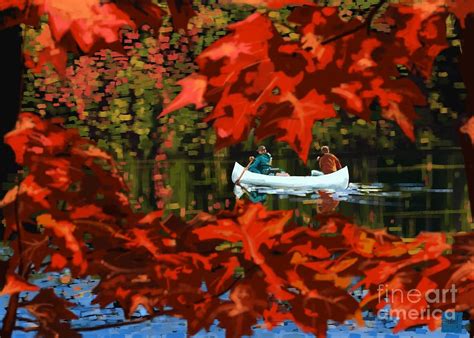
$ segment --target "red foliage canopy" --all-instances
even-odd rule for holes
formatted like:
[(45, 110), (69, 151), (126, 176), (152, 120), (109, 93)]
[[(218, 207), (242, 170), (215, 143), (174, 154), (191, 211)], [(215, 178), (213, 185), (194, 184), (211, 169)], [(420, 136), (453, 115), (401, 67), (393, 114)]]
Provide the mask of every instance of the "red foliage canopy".
[[(320, 228), (310, 228), (290, 223), (291, 213), (286, 211), (269, 212), (261, 205), (238, 202), (234, 210), (212, 215), (202, 213), (189, 223), (173, 217), (163, 221), (161, 211), (145, 215), (132, 211), (127, 198), (127, 189), (112, 158), (70, 129), (65, 129), (59, 120), (45, 121), (32, 114), (22, 114), (15, 129), (5, 137), (14, 150), (18, 163), (27, 167), (25, 178), (0, 201), (7, 223), (5, 237), (13, 240), (14, 256), (0, 267), (4, 276), (2, 294), (15, 294), (37, 288), (26, 282), (30, 269), (56, 271), (69, 267), (75, 277), (93, 275), (101, 277), (94, 301), (102, 306), (118, 300), (128, 317), (142, 304), (151, 315), (168, 314), (187, 319), (190, 334), (209, 328), (216, 318), (229, 336), (252, 334), (252, 326), (262, 319), (269, 329), (285, 320), (292, 320), (305, 331), (325, 337), (328, 319), (341, 322), (351, 318), (361, 321), (361, 310), (378, 310), (386, 304), (378, 299), (379, 285), (386, 285), (388, 293), (397, 288), (404, 294), (415, 288), (423, 292), (431, 288), (448, 289), (455, 284), (458, 296), (428, 305), (425, 298), (415, 303), (389, 296), (392, 311), (413, 309), (420, 314), (419, 318), (401, 319), (396, 330), (420, 324), (439, 325), (439, 318), (422, 316), (427, 307), (471, 312), (474, 319), (473, 234), (458, 234), (450, 246), (441, 233), (422, 234), (409, 243), (384, 231), (361, 228), (338, 216), (319, 218)], [(181, 81), (183, 91), (164, 113), (191, 103), (202, 107), (206, 102), (216, 107), (207, 119), (214, 122), (220, 147), (243, 140), (252, 127), (260, 139), (272, 135), (289, 143), (306, 161), (311, 139), (311, 127), (315, 120), (336, 116), (335, 104), (362, 118), (371, 119), (370, 105), (377, 100), (384, 117), (396, 121), (407, 135), (413, 139), (414, 106), (424, 104), (424, 97), (413, 82), (399, 73), (396, 64), (426, 77), (430, 76), (433, 59), (445, 46), (445, 0), (427, 0), (421, 4), (390, 6), (379, 21), (373, 23), (371, 14), (365, 23), (342, 20), (336, 8), (305, 7), (295, 9), (289, 19), (299, 27), (300, 41), (293, 42), (281, 37), (268, 16), (257, 13), (229, 27), (231, 32), (204, 51), (197, 59), (200, 71)], [(118, 42), (121, 27), (161, 17), (161, 11), (149, 1), (120, 1), (100, 5), (98, 0), (75, 1), (76, 6), (68, 7), (58, 0), (18, 1), (1, 2), (0, 7), (12, 20), (8, 24), (37, 21), (39, 15), (49, 14), (49, 58), (59, 52), (58, 65), (67, 51), (77, 47), (86, 52)], [(37, 318), (41, 335), (74, 335), (64, 321), (74, 318), (66, 302), (58, 298), (51, 289), (42, 291), (24, 306)], [(182, 7), (170, 7), (177, 25), (183, 27), (193, 13), (189, 1)], [(472, 2), (465, 0), (446, 4), (462, 19), (472, 9)], [(360, 303), (352, 297), (351, 290), (360, 286), (368, 291)], [(263, 1), (270, 6), (286, 5), (286, 1)], [(389, 32), (365, 29), (369, 26), (391, 28)], [(229, 299), (220, 297), (228, 291)]]
[(217, 147), (223, 147), (243, 141), (253, 127), (258, 140), (274, 135), (279, 140), (287, 142), (306, 162), (312, 138), (311, 132), (314, 121), (337, 116), (334, 104), (348, 112), (369, 121), (372, 116), (371, 106), (375, 101), (379, 104), (383, 117), (396, 122), (410, 139), (414, 139), (413, 123), (416, 118), (415, 107), (426, 104), (424, 96), (413, 81), (399, 72), (400, 66), (426, 78), (430, 76), (434, 58), (447, 46), (445, 21), (448, 13), (444, 5), (463, 19), (468, 12), (474, 10), (473, 5), (465, 1), (427, 0), (419, 3), (401, 5), (391, 4), (378, 20), (372, 20), (378, 5), (362, 23), (356, 19), (344, 20), (336, 7), (298, 7), (293, 10), (287, 20), (298, 25), (299, 41), (293, 42), (280, 36), (272, 22), (265, 14), (255, 13), (244, 20), (229, 26), (230, 33), (207, 48), (196, 60), (200, 71), (181, 81), (183, 91), (162, 113), (166, 114), (188, 104), (195, 104), (198, 109), (206, 102), (215, 107), (206, 120), (212, 121), (217, 135)]
[[(2, 293), (14, 293), (37, 289), (26, 282), (30, 269), (56, 271), (69, 267), (75, 277), (94, 275), (100, 277), (94, 302), (104, 306), (117, 300), (130, 317), (141, 304), (153, 316), (167, 314), (186, 319), (190, 335), (207, 328), (217, 319), (229, 336), (250, 335), (254, 324), (262, 320), (269, 329), (285, 320), (292, 320), (305, 331), (324, 337), (329, 319), (341, 322), (353, 318), (362, 324), (361, 311), (367, 309), (377, 311), (386, 304), (380, 299), (379, 286), (386, 285), (387, 292), (396, 289), (406, 294), (415, 287), (423, 292), (431, 288), (448, 289), (455, 284), (458, 297), (429, 304), (422, 299), (415, 303), (389, 297), (388, 301), (393, 311), (411, 309), (420, 314), (419, 318), (401, 318), (396, 330), (427, 323), (433, 329), (441, 323), (439, 317), (425, 316), (426, 307), (474, 312), (472, 250), (473, 234), (456, 235), (452, 246), (447, 243), (446, 236), (440, 233), (423, 233), (409, 243), (382, 230), (371, 230), (359, 227), (336, 215), (319, 217), (319, 228), (299, 226), (291, 222), (292, 213), (288, 211), (267, 211), (262, 205), (238, 202), (233, 211), (223, 211), (215, 215), (201, 214), (188, 223), (173, 217), (163, 220), (161, 211), (152, 212), (146, 215), (132, 212), (124, 193), (126, 189), (113, 161), (90, 142), (81, 139), (74, 130), (63, 128), (58, 120), (46, 121), (27, 113), (21, 115), (16, 129), (6, 136), (6, 140), (15, 151), (18, 162), (28, 167), (28, 173), (20, 184), (9, 192), (2, 202), (7, 222), (6, 237), (16, 232), (17, 240), (13, 242), (15, 254), (1, 269), (7, 277)], [(73, 318), (68, 303), (60, 299), (50, 290), (41, 290), (39, 295), (24, 306), (38, 319), (40, 332), (50, 335), (60, 333), (71, 336), (71, 327), (62, 321)], [(367, 293), (360, 303), (351, 294), (351, 289), (365, 288)], [(35, 225), (39, 231), (26, 230), (24, 224)], [(57, 305), (53, 308), (44, 304), (52, 301)], [(229, 299), (220, 297), (229, 291)]]
[[(86, 53), (91, 53), (107, 47), (122, 52), (121, 37), (121, 31), (125, 28), (135, 29), (146, 24), (157, 32), (162, 22), (165, 11), (152, 0), (120, 0), (112, 2), (96, 0), (72, 0), (68, 1), (56, 0), (10, 0), (0, 2), (0, 15), (2, 19), (0, 23), (0, 29), (13, 25), (24, 23), (29, 25), (38, 26), (41, 16), (48, 15), (47, 26), (43, 28), (43, 32), (39, 39), (44, 48), (39, 55), (39, 59), (36, 63), (27, 56), (27, 65), (31, 67), (40, 66), (46, 62), (51, 62), (59, 72), (64, 73), (67, 57), (67, 52), (80, 50)], [(195, 15), (190, 0), (179, 1), (167, 0), (175, 28), (186, 30), (189, 19)]]

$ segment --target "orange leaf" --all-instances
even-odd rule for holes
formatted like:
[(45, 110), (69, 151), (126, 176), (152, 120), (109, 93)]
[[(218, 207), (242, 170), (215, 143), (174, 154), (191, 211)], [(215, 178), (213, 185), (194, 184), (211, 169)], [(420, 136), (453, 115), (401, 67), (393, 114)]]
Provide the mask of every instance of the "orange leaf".
[(163, 116), (173, 111), (181, 108), (190, 104), (194, 104), (197, 110), (205, 106), (204, 95), (207, 85), (207, 78), (204, 76), (196, 74), (193, 74), (177, 82), (183, 89), (179, 94), (163, 111), (159, 116)]
[(26, 291), (35, 291), (39, 290), (39, 287), (35, 285), (29, 283), (22, 278), (18, 276), (15, 274), (8, 274), (6, 278), (6, 283), (2, 290), (0, 291), (0, 295), (10, 295)]
[(54, 253), (51, 257), (51, 259), (50, 268), (59, 270), (64, 268), (65, 267), (67, 263), (67, 259), (62, 255), (57, 253)]
[[(279, 109), (280, 119), (268, 114), (265, 119), (263, 117), (255, 135), (260, 139), (272, 135), (277, 135), (278, 140), (287, 142), (300, 156), (305, 163), (308, 157), (309, 151), (312, 141), (312, 128), (315, 121), (337, 116), (333, 105), (328, 103), (325, 96), (319, 94), (316, 90), (312, 89), (307, 95), (301, 98), (297, 98), (294, 94), (287, 92), (282, 93), (280, 100), (281, 104)], [(283, 106), (287, 103), (291, 104), (288, 106)]]
[(474, 145), (474, 117), (471, 117), (460, 129), (461, 132), (467, 134), (471, 139), (472, 144)]
[(1, 1), (0, 2), (0, 11), (1, 11), (14, 7), (19, 8), (17, 9), (22, 10), (24, 9), (26, 4), (26, 0), (3, 0)]
[(266, 7), (272, 9), (279, 9), (286, 6), (307, 5), (314, 5), (314, 2), (310, 0), (223, 0), (222, 4), (228, 3), (235, 4), (241, 4), (250, 5), (256, 7), (261, 7), (259, 6)]
[(84, 273), (88, 265), (85, 259), (82, 251), (84, 246), (82, 239), (77, 238), (75, 233), (76, 227), (74, 224), (66, 220), (61, 220), (59, 221), (55, 219), (49, 214), (43, 214), (36, 218), (37, 222), (46, 229), (52, 231), (59, 243), (72, 253), (73, 255), (72, 263), (80, 269), (80, 273)]

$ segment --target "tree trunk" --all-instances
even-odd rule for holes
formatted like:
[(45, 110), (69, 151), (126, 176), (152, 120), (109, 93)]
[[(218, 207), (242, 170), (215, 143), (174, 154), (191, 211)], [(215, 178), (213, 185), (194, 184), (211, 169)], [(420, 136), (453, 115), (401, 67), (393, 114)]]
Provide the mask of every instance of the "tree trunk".
[(471, 214), (474, 218), (474, 147), (471, 139), (468, 134), (459, 132), (460, 144), (462, 149), (464, 160), (465, 169), (469, 195)]
[(11, 338), (15, 326), (17, 313), (19, 302), (19, 295), (20, 294), (16, 293), (11, 295), (9, 301), (7, 309), (7, 311), (3, 320), (3, 325), (2, 329), (0, 333), (2, 338)]
[[(460, 69), (467, 92), (465, 112), (460, 117), (460, 126), (461, 126), (474, 116), (474, 30), (474, 14), (472, 13), (466, 17), (465, 23), (465, 27), (462, 32), (461, 41), (462, 52), (460, 58)], [(465, 167), (471, 211), (471, 217), (474, 217), (474, 140), (472, 140), (468, 134), (459, 132), (460, 136), (460, 142), (464, 158)], [(470, 323), (470, 337), (474, 337), (474, 319), (471, 318)]]
[(13, 153), (9, 146), (5, 145), (3, 141), (4, 135), (9, 131), (14, 128), (21, 106), (23, 66), (21, 29), (18, 25), (4, 30), (0, 30), (0, 42), (3, 47), (0, 57), (0, 84), (1, 88), (0, 93), (0, 99), (1, 105), (0, 112), (1, 116), (0, 131), (0, 158), (2, 162), (0, 166), (0, 199), (5, 191), (5, 184), (8, 180), (8, 176), (15, 173), (17, 169)]
[[(0, 55), (0, 100), (1, 104), (0, 112), (1, 116), (0, 131), (0, 158), (2, 162), (0, 165), (0, 198), (2, 198), (6, 190), (5, 186), (9, 179), (9, 175), (13, 174), (18, 170), (13, 152), (10, 147), (3, 143), (3, 139), (5, 134), (14, 128), (21, 107), (22, 93), (23, 62), (22, 49), (22, 31), (19, 25), (6, 29), (0, 31), (0, 43), (4, 47)], [(11, 337), (16, 321), (16, 317), (19, 299), (19, 293), (10, 296), (6, 315), (5, 315), (0, 336), (3, 338), (7, 338)], [(0, 226), (0, 239), (3, 239), (3, 226)], [(3, 218), (3, 214), (0, 208), (0, 222)]]
[[(21, 106), (23, 66), (21, 29), (18, 25), (4, 30), (0, 30), (0, 44), (4, 47), (0, 55), (0, 100), (1, 104), (0, 113), (1, 118), (0, 129), (0, 158), (2, 162), (0, 166), (0, 200), (6, 191), (10, 175), (14, 174), (18, 170), (13, 152), (10, 147), (3, 142), (4, 135), (9, 131), (14, 128)], [(0, 240), (3, 240), (4, 228), (2, 225), (3, 215), (2, 209), (0, 209)]]
[[(462, 47), (462, 52), (460, 58), (460, 66), (461, 72), (467, 93), (465, 111), (460, 116), (460, 126), (465, 123), (470, 118), (474, 116), (474, 32), (474, 14), (470, 14), (466, 19), (465, 24), (465, 28), (462, 33), (461, 41)], [(471, 214), (474, 218), (474, 151), (473, 142), (467, 133), (460, 133), (460, 142), (464, 157), (466, 174), (470, 201)]]

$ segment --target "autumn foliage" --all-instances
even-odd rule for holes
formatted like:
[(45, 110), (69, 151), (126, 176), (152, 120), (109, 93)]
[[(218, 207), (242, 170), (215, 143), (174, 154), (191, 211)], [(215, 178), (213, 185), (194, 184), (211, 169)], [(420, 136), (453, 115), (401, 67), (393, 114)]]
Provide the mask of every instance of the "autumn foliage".
[[(67, 321), (76, 318), (69, 308), (73, 305), (58, 297), (52, 289), (40, 289), (28, 281), (32, 273), (70, 269), (74, 277), (99, 276), (100, 282), (94, 290), (94, 302), (103, 307), (118, 301), (129, 319), (141, 304), (150, 316), (171, 315), (187, 320), (190, 335), (209, 328), (216, 319), (229, 337), (248, 335), (257, 324), (270, 329), (289, 319), (305, 331), (325, 338), (328, 320), (342, 322), (350, 318), (363, 325), (362, 310), (380, 311), (387, 304), (378, 298), (379, 286), (385, 285), (388, 293), (396, 289), (406, 294), (411, 290), (450, 289), (453, 284), (457, 291), (456, 298), (429, 304), (423, 299), (415, 303), (389, 297), (390, 311), (414, 309), (420, 318), (400, 319), (394, 331), (422, 324), (434, 329), (440, 325), (440, 317), (420, 316), (427, 307), (468, 312), (474, 319), (474, 234), (457, 234), (450, 243), (443, 233), (423, 233), (409, 242), (381, 230), (372, 230), (357, 226), (337, 215), (319, 216), (317, 228), (294, 224), (291, 211), (268, 211), (261, 205), (237, 201), (234, 209), (213, 215), (202, 213), (188, 223), (174, 216), (164, 219), (161, 210), (145, 214), (134, 211), (129, 202), (126, 185), (112, 157), (78, 134), (77, 130), (65, 128), (61, 119), (45, 120), (32, 113), (22, 113), (16, 128), (6, 135), (5, 141), (14, 150), (17, 163), (24, 167), (17, 185), (9, 191), (0, 203), (6, 222), (5, 237), (15, 251), (9, 261), (0, 263), (1, 295), (10, 295), (13, 305), (21, 292), (39, 292), (31, 301), (18, 303), (35, 317), (39, 336), (78, 336)], [(207, 120), (213, 122), (220, 148), (245, 140), (253, 127), (258, 139), (273, 136), (290, 144), (303, 160), (307, 159), (312, 137), (311, 129), (314, 121), (336, 116), (342, 110), (368, 120), (372, 119), (371, 106), (377, 104), (383, 117), (395, 121), (409, 138), (414, 138), (415, 107), (425, 104), (425, 97), (410, 76), (402, 75), (400, 67), (411, 74), (429, 78), (434, 58), (446, 47), (446, 20), (448, 13), (455, 13), (463, 27), (466, 15), (474, 10), (472, 1), (431, 0), (386, 5), (384, 0), (364, 18), (344, 19), (336, 7), (317, 7), (310, 1), (264, 1), (241, 0), (232, 2), (275, 8), (296, 5), (288, 19), (300, 38), (294, 40), (281, 36), (269, 16), (259, 11), (229, 26), (229, 33), (202, 52), (196, 60), (199, 71), (181, 80), (182, 91), (162, 113), (166, 114), (192, 103), (199, 109), (209, 104), (214, 107)], [(92, 53), (104, 47), (121, 50), (122, 29), (145, 25), (158, 28), (165, 10), (150, 0), (98, 1), (15, 0), (0, 2), (1, 28), (22, 23), (38, 25), (43, 14), (49, 17), (40, 37), (43, 48), (37, 59), (26, 57), (27, 66), (41, 68), (42, 63), (51, 62), (64, 76), (68, 52)], [(191, 2), (169, 0), (167, 4), (175, 29), (186, 29), (188, 20), (195, 14)], [(351, 295), (354, 289), (366, 290), (360, 301)], [(15, 322), (16, 307), (11, 305), (6, 315)], [(461, 130), (472, 136), (472, 119)], [(383, 16), (375, 15), (385, 5)]]
[[(154, 28), (157, 33), (166, 11), (151, 0), (124, 0), (112, 1), (86, 0), (61, 1), (49, 0), (9, 0), (0, 2), (0, 11), (1, 17), (0, 28), (11, 26), (22, 23), (34, 26), (40, 26), (42, 16), (47, 16), (48, 20), (39, 39), (43, 47), (36, 61), (26, 54), (27, 64), (31, 67), (38, 67), (47, 62), (51, 62), (59, 72), (64, 72), (67, 60), (67, 52), (77, 52), (92, 53), (103, 48), (122, 50), (122, 41), (124, 29), (137, 29), (143, 25)], [(176, 29), (186, 29), (188, 20), (195, 15), (189, 0), (179, 1), (169, 0), (167, 4), (172, 17), (173, 23)]]
[(218, 141), (218, 147), (225, 147), (245, 140), (252, 128), (259, 140), (272, 136), (278, 140), (287, 142), (306, 162), (312, 139), (312, 127), (315, 121), (338, 116), (335, 104), (346, 112), (368, 120), (373, 119), (371, 106), (376, 102), (379, 106), (383, 118), (395, 121), (409, 138), (414, 140), (414, 122), (417, 118), (415, 107), (425, 105), (425, 97), (412, 78), (401, 74), (400, 67), (405, 68), (410, 74), (430, 78), (434, 60), (442, 50), (448, 47), (446, 21), (449, 12), (454, 12), (463, 24), (465, 16), (474, 9), (471, 1), (429, 0), (422, 2), (391, 4), (374, 20), (377, 13), (386, 1), (374, 7), (366, 18), (345, 19), (337, 7), (304, 6), (295, 8), (288, 18), (289, 23), (295, 25), (300, 40), (295, 41), (282, 37), (272, 21), (266, 14), (256, 13), (242, 21), (228, 26), (229, 34), (215, 42), (200, 54), (196, 60), (200, 71), (181, 80), (182, 92), (163, 112), (164, 114), (193, 103), (198, 109), (210, 104), (215, 107), (206, 119), (213, 122)]
[[(434, 304), (444, 310), (473, 311), (472, 235), (456, 235), (451, 246), (442, 233), (422, 233), (410, 243), (380, 230), (371, 230), (359, 227), (336, 215), (318, 217), (319, 227), (313, 228), (293, 224), (291, 211), (268, 211), (260, 204), (237, 202), (234, 210), (221, 212), (216, 215), (201, 213), (188, 223), (173, 216), (163, 220), (160, 211), (143, 214), (133, 212), (127, 201), (126, 188), (113, 160), (89, 141), (81, 139), (74, 130), (63, 128), (59, 120), (46, 121), (26, 112), (20, 118), (16, 128), (6, 136), (6, 141), (14, 149), (18, 163), (25, 165), (25, 174), (18, 186), (10, 190), (1, 203), (7, 220), (6, 237), (11, 240), (15, 253), (3, 268), (2, 274), (7, 276), (1, 294), (11, 294), (39, 289), (27, 281), (30, 272), (71, 270), (74, 277), (99, 276), (101, 281), (93, 291), (96, 296), (94, 302), (104, 307), (117, 301), (129, 317), (141, 305), (153, 316), (170, 315), (186, 319), (190, 335), (207, 328), (217, 319), (230, 337), (252, 334), (252, 326), (260, 323), (270, 329), (285, 320), (292, 320), (303, 330), (324, 338), (328, 319), (340, 322), (351, 318), (363, 325), (361, 311), (368, 309), (378, 311), (386, 304), (378, 299), (378, 285), (387, 285), (389, 289), (409, 290), (417, 288), (423, 292), (430, 288), (449, 289), (453, 283), (458, 290), (457, 301)], [(71, 328), (64, 320), (75, 318), (68, 308), (71, 304), (61, 299), (50, 289), (42, 289), (33, 300), (21, 305), (37, 318), (38, 333), (73, 337)], [(433, 329), (440, 325), (440, 319), (436, 317), (409, 321), (401, 319), (395, 331), (426, 323)], [(422, 309), (431, 304), (391, 302), (392, 311), (411, 306), (422, 313)], [(356, 287), (369, 291), (359, 303), (351, 294)], [(56, 304), (53, 310), (49, 305), (53, 300)], [(228, 299), (220, 297), (228, 293)]]

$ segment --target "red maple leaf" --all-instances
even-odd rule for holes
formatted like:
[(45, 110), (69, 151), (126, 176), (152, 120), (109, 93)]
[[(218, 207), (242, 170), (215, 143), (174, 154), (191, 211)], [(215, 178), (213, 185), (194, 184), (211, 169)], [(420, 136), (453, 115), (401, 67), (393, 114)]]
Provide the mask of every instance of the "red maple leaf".
[(441, 314), (432, 313), (432, 306), (442, 298), (436, 299), (430, 293), (438, 287), (436, 283), (429, 279), (412, 273), (399, 273), (390, 284), (381, 285), (387, 289), (379, 289), (379, 302), (377, 306), (379, 310), (389, 303), (390, 307), (389, 313), (391, 317), (400, 319), (394, 329), (395, 333), (417, 325), (427, 325), (430, 330), (435, 330), (441, 323)]
[(253, 260), (257, 264), (264, 264), (265, 258), (259, 250), (263, 246), (271, 247), (274, 242), (274, 236), (282, 233), (285, 225), (289, 220), (292, 215), (292, 211), (266, 211), (262, 205), (258, 204), (254, 204), (247, 206), (241, 205), (237, 208), (242, 208), (241, 214), (234, 220), (227, 219), (217, 220), (215, 225), (211, 225), (198, 228), (193, 231), (198, 236), (200, 240), (219, 239), (231, 242), (235, 242), (242, 241), (244, 248), (244, 257), (249, 260)]
[(209, 225), (198, 228), (192, 231), (202, 241), (214, 240), (219, 239), (223, 241), (235, 243), (241, 241), (243, 246), (242, 251), (244, 259), (259, 267), (265, 273), (265, 279), (268, 283), (272, 293), (281, 299), (286, 299), (294, 297), (283, 288), (284, 280), (276, 272), (275, 268), (266, 263), (266, 259), (265, 250), (271, 249), (276, 241), (275, 237), (283, 233), (284, 227), (292, 215), (291, 211), (267, 211), (261, 204), (255, 204), (237, 203), (235, 212), (237, 214), (235, 218), (217, 218), (214, 225)]
[(469, 13), (474, 13), (474, 4), (472, 1), (466, 0), (455, 0), (457, 1), (444, 0), (445, 4), (448, 6), (448, 10), (456, 15), (460, 21), (463, 28), (465, 27), (465, 23), (467, 15), (471, 14)]
[(222, 3), (242, 4), (249, 5), (256, 7), (261, 7), (259, 6), (266, 7), (272, 9), (278, 9), (282, 8), (286, 6), (309, 5), (314, 5), (314, 2), (310, 0), (224, 0)]
[[(273, 135), (291, 145), (304, 161), (307, 157), (312, 139), (312, 125), (317, 120), (336, 116), (334, 104), (351, 113), (368, 120), (372, 117), (371, 107), (374, 102), (378, 102), (383, 117), (396, 122), (407, 136), (413, 140), (415, 136), (413, 123), (416, 118), (415, 107), (426, 104), (424, 96), (414, 82), (400, 75), (397, 64), (405, 66), (414, 73), (429, 77), (435, 57), (448, 45), (446, 39), (445, 11), (439, 11), (439, 6), (394, 5), (390, 6), (381, 18), (390, 28), (388, 32), (370, 31), (366, 27), (372, 22), (362, 23), (358, 20), (343, 20), (336, 7), (303, 7), (294, 9), (288, 20), (299, 25), (298, 32), (301, 36), (300, 43), (288, 43), (278, 33), (270, 19), (262, 14), (254, 14), (242, 21), (229, 26), (230, 33), (212, 44), (197, 59), (199, 72), (190, 76), (182, 93), (164, 110), (164, 114), (190, 103), (200, 106), (205, 102), (215, 107), (205, 120), (212, 122), (216, 131), (218, 148), (243, 141), (253, 127), (259, 140)], [(195, 98), (190, 97), (194, 90), (197, 94)]]
[(273, 302), (267, 291), (268, 284), (264, 281), (262, 272), (253, 272), (246, 276), (245, 280), (239, 280), (232, 288), (229, 296), (229, 300), (223, 301), (215, 301), (210, 300), (195, 309), (199, 309), (198, 316), (191, 319), (191, 323), (194, 323), (192, 333), (196, 332), (197, 319), (201, 317), (201, 327), (207, 327), (217, 319), (220, 327), (225, 328), (227, 337), (239, 337), (245, 335), (252, 335), (253, 331), (253, 327), (259, 319), (263, 319), (264, 313), (268, 315), (264, 319), (274, 325), (280, 322), (282, 319), (269, 316), (267, 311), (271, 309)]
[(336, 287), (328, 282), (312, 282), (313, 286), (310, 291), (301, 295), (290, 301), (292, 309), (291, 313), (297, 325), (304, 331), (313, 333), (319, 337), (326, 337), (327, 331), (327, 323), (329, 319), (337, 321), (341, 323), (348, 319), (355, 319), (362, 323), (361, 315), (357, 301), (344, 290)]
[(470, 137), (473, 144), (474, 144), (474, 117), (471, 117), (460, 129), (461, 132), (466, 134)]
[(25, 11), (25, 1), (8, 1), (1, 4), (0, 11), (14, 10), (12, 19), (7, 14), (2, 26), (23, 23), (34, 25), (38, 25), (42, 16), (47, 16), (48, 22), (39, 38), (39, 42), (44, 44), (39, 54), (37, 63), (28, 57), (27, 65), (35, 70), (40, 70), (44, 63), (51, 62), (59, 72), (64, 73), (68, 50), (76, 52), (76, 44), (82, 52), (91, 52), (102, 48), (109, 47), (120, 49), (121, 29), (126, 28), (136, 28), (144, 23), (154, 27), (159, 27), (163, 13), (159, 6), (149, 0), (121, 0), (116, 3), (109, 2), (105, 3), (98, 0), (72, 0), (67, 2), (55, 0), (41, 0), (33, 2)]
[(0, 2), (0, 12), (9, 8), (19, 8), (17, 9), (22, 10), (24, 9), (26, 4), (26, 0), (4, 0)]
[(336, 115), (333, 105), (328, 103), (326, 97), (313, 89), (305, 96), (301, 98), (297, 98), (291, 93), (285, 93), (280, 99), (281, 104), (267, 108), (271, 114), (266, 114), (261, 118), (259, 127), (256, 134), (258, 138), (262, 139), (272, 135), (276, 135), (278, 140), (283, 141), (291, 145), (298, 154), (302, 154), (302, 160), (306, 163), (312, 138), (312, 128), (315, 121), (328, 118), (335, 117)]
[(190, 76), (177, 82), (183, 88), (179, 95), (173, 101), (170, 105), (166, 107), (160, 115), (161, 116), (190, 104), (194, 104), (197, 109), (201, 108), (205, 106), (204, 95), (206, 90), (207, 82), (207, 78), (198, 74), (194, 74)]
[(3, 288), (0, 292), (0, 295), (10, 295), (26, 291), (36, 291), (39, 289), (38, 286), (29, 283), (22, 278), (15, 274), (7, 274), (6, 278), (6, 282)]
[(467, 0), (429, 0), (417, 1), (409, 0), (402, 2), (406, 5), (409, 5), (416, 11), (425, 17), (438, 13), (443, 13), (447, 10), (452, 13), (455, 14), (460, 21), (462, 27), (464, 28), (466, 16), (470, 13), (474, 13), (474, 5), (471, 1)]
[(84, 256), (84, 244), (82, 239), (78, 238), (76, 231), (76, 226), (72, 223), (66, 220), (56, 220), (48, 214), (45, 214), (37, 217), (37, 222), (48, 231), (52, 232), (64, 249), (72, 254), (72, 262), (73, 266), (78, 267), (81, 274), (85, 272), (87, 268), (87, 262)]
[(64, 300), (56, 295), (52, 289), (43, 289), (31, 300), (22, 305), (39, 321), (38, 334), (44, 336), (56, 336), (81, 337), (76, 331), (72, 330), (69, 323), (64, 321), (67, 320), (77, 319), (78, 317), (67, 308), (70, 307), (74, 305), (74, 304)]
[(214, 258), (211, 262), (215, 268), (208, 271), (204, 272), (204, 279), (206, 283), (206, 287), (211, 294), (217, 295), (228, 288), (230, 284), (235, 282), (236, 278), (235, 276), (237, 268), (241, 266), (238, 258), (230, 254), (223, 253)]

